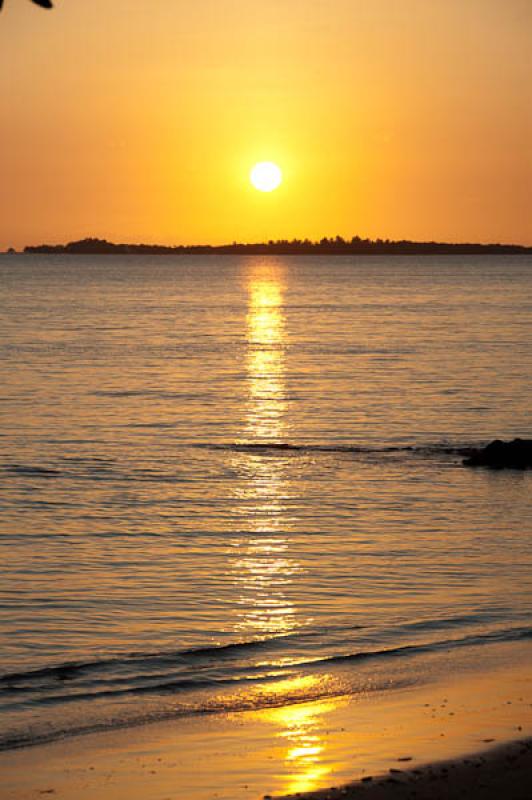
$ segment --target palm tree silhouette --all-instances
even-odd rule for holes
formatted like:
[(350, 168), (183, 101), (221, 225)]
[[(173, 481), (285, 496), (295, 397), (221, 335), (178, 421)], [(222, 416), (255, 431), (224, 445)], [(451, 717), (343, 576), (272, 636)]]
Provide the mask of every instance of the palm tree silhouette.
[[(30, 0), (34, 3), (40, 6), (40, 7), (49, 9), (53, 7), (53, 3), (49, 0)], [(0, 0), (0, 10), (2, 9), (3, 3), (4, 0)]]

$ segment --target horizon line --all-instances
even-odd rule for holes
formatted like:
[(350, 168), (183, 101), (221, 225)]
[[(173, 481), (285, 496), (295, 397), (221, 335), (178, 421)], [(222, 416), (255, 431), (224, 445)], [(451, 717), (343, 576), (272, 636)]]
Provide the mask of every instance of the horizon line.
[(347, 238), (338, 235), (312, 240), (308, 238), (278, 239), (270, 239), (266, 241), (244, 242), (233, 241), (220, 244), (201, 243), (195, 244), (166, 244), (139, 242), (112, 242), (106, 239), (97, 237), (87, 237), (58, 244), (25, 245), (21, 251), (9, 246), (4, 253), (9, 254), (23, 253), (110, 254), (116, 253), (123, 254), (169, 254), (182, 252), (215, 253), (247, 252), (251, 251), (279, 253), (313, 253), (334, 252), (347, 254), (386, 253), (405, 251), (407, 254), (425, 249), (429, 252), (440, 253), (444, 250), (455, 251), (460, 250), (485, 252), (491, 250), (497, 252), (504, 251), (517, 253), (532, 252), (532, 245), (501, 242), (450, 242), (431, 240), (390, 239), (362, 237), (357, 235)]

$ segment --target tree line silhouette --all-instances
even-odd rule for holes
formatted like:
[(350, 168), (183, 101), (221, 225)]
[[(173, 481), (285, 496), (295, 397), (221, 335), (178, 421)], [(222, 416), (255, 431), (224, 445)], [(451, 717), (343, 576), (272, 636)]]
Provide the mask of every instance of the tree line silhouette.
[(156, 255), (179, 254), (246, 254), (250, 255), (269, 254), (287, 255), (294, 254), (367, 255), (494, 254), (519, 254), (532, 253), (532, 247), (510, 244), (449, 243), (432, 241), (420, 242), (406, 240), (372, 239), (355, 236), (349, 239), (338, 236), (331, 238), (324, 237), (314, 242), (308, 239), (282, 239), (256, 243), (242, 243), (234, 242), (230, 244), (216, 245), (201, 244), (195, 245), (118, 244), (97, 238), (88, 238), (64, 244), (54, 245), (45, 244), (25, 247), (24, 253), (77, 254), (111, 255), (116, 254), (149, 254)]

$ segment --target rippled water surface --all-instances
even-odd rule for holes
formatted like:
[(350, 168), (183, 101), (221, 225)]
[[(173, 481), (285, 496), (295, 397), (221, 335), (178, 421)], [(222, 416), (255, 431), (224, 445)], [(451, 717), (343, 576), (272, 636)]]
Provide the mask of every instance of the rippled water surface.
[(60, 257), (16, 256), (0, 258), (1, 387), (0, 544), (2, 548), (0, 714), (3, 746), (131, 720), (266, 705), (419, 679), (437, 653), (445, 653), (451, 670), (464, 649), (531, 638), (531, 473), (470, 470), (461, 465), (461, 450), (498, 437), (530, 436), (532, 261), (529, 257), (413, 258)]

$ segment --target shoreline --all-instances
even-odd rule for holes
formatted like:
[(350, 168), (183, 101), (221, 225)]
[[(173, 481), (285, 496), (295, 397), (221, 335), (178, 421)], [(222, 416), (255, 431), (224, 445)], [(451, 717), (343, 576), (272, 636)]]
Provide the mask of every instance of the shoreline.
[[(457, 784), (456, 798), (481, 775), (488, 774), (487, 783), (505, 787), (504, 800), (522, 800), (530, 794), (508, 794), (514, 771), (526, 782), (532, 773), (532, 677), (529, 673), (530, 647), (523, 644), (501, 649), (504, 661), (482, 672), (472, 665), (459, 673), (451, 659), (448, 672), (425, 683), (268, 708), (154, 722), (142, 726), (97, 732), (0, 753), (3, 800), (31, 800), (47, 794), (62, 800), (174, 800), (257, 800), (264, 798), (298, 797), (310, 800), (332, 800), (363, 796), (371, 798), (408, 797), (413, 790), (417, 800), (455, 797), (447, 793), (448, 786)], [(513, 747), (527, 751), (508, 765), (505, 759), (514, 757)], [(446, 790), (444, 794), (434, 793), (435, 786)], [(467, 761), (487, 761), (479, 767)], [(469, 797), (481, 796), (468, 791)]]

